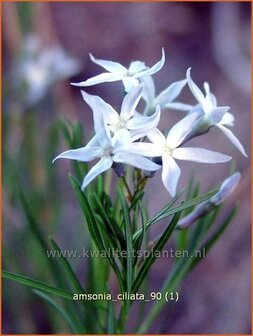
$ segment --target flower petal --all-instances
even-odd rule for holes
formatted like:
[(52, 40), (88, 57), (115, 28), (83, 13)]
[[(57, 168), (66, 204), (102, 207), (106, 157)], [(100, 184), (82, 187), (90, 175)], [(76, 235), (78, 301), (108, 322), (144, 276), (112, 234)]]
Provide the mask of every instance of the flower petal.
[(211, 108), (217, 107), (217, 102), (216, 98), (210, 91), (209, 83), (207, 82), (204, 83), (204, 87), (206, 94), (206, 102), (209, 106)]
[(115, 123), (117, 123), (119, 119), (119, 115), (112, 107), (112, 106), (107, 103), (99, 97), (97, 96), (91, 95), (82, 90), (81, 91), (82, 96), (86, 103), (90, 106), (93, 111), (94, 128), (96, 133), (99, 132), (100, 129), (104, 127), (104, 122), (108, 124)]
[(212, 123), (215, 124), (219, 123), (222, 119), (223, 117), (230, 108), (231, 107), (225, 106), (220, 106), (222, 107), (218, 107), (214, 108), (207, 113), (207, 114), (211, 120)]
[(150, 76), (144, 76), (140, 79), (143, 84), (144, 84), (143, 93), (143, 98), (149, 106), (152, 105), (153, 102), (155, 98), (155, 85), (152, 77)]
[(77, 83), (71, 83), (71, 85), (81, 87), (85, 87), (94, 85), (106, 82), (111, 82), (118, 81), (123, 79), (123, 75), (120, 73), (112, 73), (108, 72), (110, 73), (103, 73), (81, 82)]
[[(98, 132), (96, 133), (95, 137), (101, 148), (102, 147), (104, 149), (108, 148), (112, 146), (112, 140), (110, 130), (108, 126), (104, 124)], [(95, 140), (94, 141), (95, 143)]]
[(128, 71), (130, 75), (134, 75), (141, 71), (146, 70), (147, 68), (147, 67), (144, 62), (138, 61), (134, 61), (132, 62), (131, 62), (130, 66), (128, 70)]
[(179, 110), (183, 111), (187, 111), (187, 112), (192, 110), (193, 106), (191, 105), (178, 102), (172, 102), (167, 104), (163, 107), (165, 108)]
[(181, 172), (181, 170), (175, 161), (170, 155), (166, 154), (162, 157), (163, 168), (162, 169), (162, 180), (165, 187), (168, 191), (172, 197), (174, 197), (176, 193), (176, 189), (177, 185)]
[(122, 78), (123, 83), (125, 91), (126, 92), (128, 92), (134, 88), (139, 85), (139, 80), (133, 77), (127, 76), (129, 77), (126, 77)]
[(136, 136), (137, 134), (141, 134), (141, 136), (139, 136), (139, 138), (146, 135), (149, 131), (155, 128), (158, 124), (160, 120), (160, 113), (161, 115), (160, 107), (161, 106), (157, 105), (155, 113), (148, 117), (149, 116), (144, 116), (140, 114), (135, 114), (134, 117), (127, 122), (127, 127), (131, 132), (131, 134)]
[(112, 145), (116, 150), (119, 147), (123, 146), (127, 144), (131, 143), (132, 139), (129, 131), (125, 129), (121, 129), (117, 131), (116, 131), (112, 139)]
[(89, 141), (85, 147), (101, 147), (101, 144), (100, 143), (97, 135), (94, 135), (96, 136), (92, 136), (94, 137)]
[(108, 71), (112, 73), (118, 72), (119, 73), (123, 73), (127, 71), (127, 67), (126, 69), (123, 65), (119, 64), (121, 63), (105, 60), (96, 59), (91, 53), (89, 55), (92, 62), (102, 67)]
[(194, 82), (191, 77), (190, 70), (191, 72), (191, 68), (190, 67), (187, 71), (186, 76), (189, 87), (192, 93), (198, 102), (199, 102), (204, 108), (206, 104), (204, 95), (199, 88)]
[(94, 166), (93, 166), (85, 177), (83, 181), (81, 189), (84, 190), (89, 183), (93, 180), (100, 174), (109, 169), (112, 165), (113, 161), (111, 157), (107, 156), (108, 157), (102, 157), (100, 161)]
[(162, 106), (160, 107), (165, 107), (166, 105), (167, 104), (172, 102), (181, 92), (187, 82), (187, 80), (186, 79), (179, 81), (175, 82), (168, 86), (168, 88), (163, 91), (157, 96), (155, 100), (155, 104), (158, 104)]
[(152, 130), (147, 134), (148, 139), (152, 142), (156, 144), (159, 144), (160, 146), (164, 146), (166, 142), (166, 138), (165, 137), (159, 129), (156, 128)]
[(175, 159), (191, 161), (197, 162), (208, 163), (222, 163), (231, 160), (231, 157), (217, 152), (205, 149), (199, 148), (194, 148), (186, 147), (184, 148), (178, 148), (173, 151), (173, 156)]
[(165, 57), (164, 48), (162, 48), (162, 56), (160, 60), (150, 68), (147, 68), (147, 69), (140, 72), (135, 75), (136, 78), (142, 77), (143, 76), (152, 75), (159, 71), (163, 66), (165, 62)]
[(155, 171), (161, 168), (161, 166), (142, 156), (141, 155), (131, 154), (127, 152), (118, 152), (113, 156), (113, 160), (116, 162), (128, 164), (137, 168), (149, 171)]
[(233, 114), (232, 114), (228, 112), (224, 114), (220, 122), (221, 125), (229, 126), (233, 127), (231, 126), (234, 126), (234, 118)]
[(163, 148), (154, 144), (150, 143), (140, 142), (134, 142), (118, 148), (114, 153), (123, 151), (132, 154), (140, 155), (148, 157), (154, 157), (161, 156), (163, 152)]
[(199, 116), (200, 115), (196, 112), (197, 113), (192, 113), (188, 115), (173, 126), (169, 132), (166, 140), (169, 147), (174, 148), (178, 147), (182, 142), (187, 135), (191, 130), (193, 126), (193, 125)]
[(71, 150), (66, 151), (58, 155), (53, 161), (54, 164), (55, 160), (62, 158), (67, 159), (75, 160), (83, 162), (87, 162), (95, 159), (96, 158), (101, 157), (102, 154), (101, 147), (87, 147), (87, 146), (82, 148)]
[(143, 87), (142, 85), (138, 85), (138, 86), (132, 89), (125, 97), (122, 103), (120, 117), (121, 118), (124, 120), (129, 120), (135, 111), (136, 107), (138, 104), (140, 100), (142, 95)]
[(237, 149), (246, 157), (248, 157), (245, 151), (243, 146), (239, 140), (233, 133), (233, 132), (222, 125), (220, 124), (216, 124), (216, 125), (228, 138)]

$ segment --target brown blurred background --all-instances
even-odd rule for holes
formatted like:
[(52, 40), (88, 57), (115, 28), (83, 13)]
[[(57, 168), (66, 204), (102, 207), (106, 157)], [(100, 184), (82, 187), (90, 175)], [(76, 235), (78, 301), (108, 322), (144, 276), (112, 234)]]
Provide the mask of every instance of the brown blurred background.
[[(41, 37), (45, 46), (59, 42), (67, 52), (81, 61), (83, 70), (70, 81), (80, 81), (100, 73), (101, 69), (89, 60), (89, 51), (98, 58), (114, 60), (127, 66), (133, 60), (142, 60), (148, 65), (153, 65), (161, 56), (161, 47), (165, 48), (166, 62), (162, 70), (154, 76), (158, 93), (172, 82), (185, 78), (186, 69), (192, 66), (192, 77), (199, 86), (205, 81), (209, 81), (212, 92), (216, 95), (219, 105), (229, 105), (235, 117), (235, 126), (233, 130), (245, 147), (246, 152), (250, 155), (251, 147), (251, 84), (250, 80), (251, 66), (250, 32), (251, 4), (246, 2), (236, 3), (202, 2), (134, 3), (62, 3), (33, 3), (31, 8), (34, 31)], [(251, 164), (250, 157), (246, 159), (237, 151), (218, 129), (213, 129), (200, 140), (196, 139), (191, 143), (232, 155), (236, 169), (242, 173), (241, 183), (233, 195), (226, 204), (223, 215), (239, 200), (240, 210), (234, 222), (207, 258), (184, 282), (180, 299), (172, 311), (166, 307), (150, 331), (155, 333), (186, 334), (246, 334), (251, 332), (250, 306), (251, 292), (251, 247), (250, 230), (251, 224), (250, 181)], [(49, 333), (53, 331), (44, 322), (42, 305), (38, 314), (32, 314), (32, 306), (38, 302), (26, 295), (26, 291), (18, 285), (6, 283), (5, 287), (10, 286), (21, 303), (17, 306), (6, 298), (3, 313), (4, 333)], [(56, 83), (52, 88), (58, 108), (53, 115), (48, 115), (46, 110), (40, 111), (41, 129), (38, 136), (44, 138), (42, 133), (53, 120), (61, 115), (84, 122), (88, 139), (92, 132), (91, 112), (82, 100), (78, 89), (69, 86), (69, 80)], [(16, 19), (17, 11), (17, 3), (3, 3), (3, 67), (5, 80), (9, 88), (16, 77), (11, 74), (10, 68), (23, 41)], [(179, 162), (183, 172), (179, 187), (185, 186), (192, 170), (200, 182), (202, 192), (216, 185), (229, 175), (229, 165), (210, 166), (201, 164)], [(62, 218), (69, 218), (61, 223), (55, 232), (63, 247), (69, 248), (66, 244), (70, 237), (75, 247), (75, 228), (68, 225), (78, 212), (73, 195), (68, 194), (69, 189), (66, 175), (70, 167), (68, 163), (55, 167), (61, 173), (61, 185), (54, 186), (67, 195), (64, 199), (66, 208)], [(87, 92), (99, 95), (111, 104), (119, 106), (121, 98), (119, 83), (110, 83), (87, 88)], [(151, 215), (165, 204), (168, 196), (161, 184), (159, 175), (154, 177), (148, 188), (157, 191), (147, 196)], [(18, 252), (14, 237), (22, 233), (19, 214), (9, 223), (7, 214), (3, 234), (4, 243), (11, 246), (12, 258), (17, 258)], [(152, 289), (159, 289), (169, 270), (168, 260), (160, 260), (151, 272)], [(165, 127), (170, 126), (184, 116), (184, 112), (174, 111), (164, 111), (161, 123)], [(186, 87), (178, 100), (191, 104), (196, 103)], [(29, 265), (24, 265), (24, 270), (29, 274)], [(2, 205), (8, 207), (8, 196)], [(22, 265), (28, 257), (24, 256), (20, 261)], [(24, 12), (28, 10), (25, 6), (20, 9)]]

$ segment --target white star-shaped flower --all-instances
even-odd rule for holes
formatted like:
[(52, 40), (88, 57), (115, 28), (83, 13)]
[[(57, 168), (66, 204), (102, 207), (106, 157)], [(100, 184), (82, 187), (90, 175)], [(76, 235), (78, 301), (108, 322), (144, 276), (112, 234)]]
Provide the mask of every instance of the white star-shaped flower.
[(190, 105), (178, 102), (173, 102), (179, 95), (187, 82), (186, 79), (175, 82), (170, 85), (157, 96), (156, 96), (154, 80), (151, 76), (145, 76), (140, 79), (144, 85), (143, 98), (146, 102), (147, 106), (146, 110), (146, 114), (148, 115), (152, 114), (157, 104), (161, 106), (159, 107), (162, 109), (168, 108), (177, 110), (188, 111), (192, 109), (192, 106)]
[(192, 148), (188, 147), (182, 148), (180, 146), (187, 135), (190, 131), (195, 122), (198, 117), (198, 113), (192, 113), (174, 125), (166, 137), (157, 129), (152, 130), (148, 135), (148, 137), (152, 143), (134, 143), (126, 145), (124, 149), (136, 154), (142, 153), (143, 156), (152, 157), (162, 156), (162, 180), (165, 187), (167, 189), (171, 196), (175, 196), (177, 184), (181, 173), (181, 170), (174, 159), (206, 163), (222, 163), (230, 160), (231, 157), (220, 153), (200, 148)]
[(140, 82), (140, 78), (148, 75), (152, 75), (159, 71), (164, 65), (165, 59), (164, 49), (162, 49), (162, 56), (160, 60), (155, 64), (151, 67), (147, 67), (144, 62), (136, 61), (132, 62), (128, 68), (127, 68), (119, 63), (111, 61), (106, 60), (102, 60), (96, 59), (91, 53), (90, 56), (91, 60), (95, 63), (99, 65), (108, 71), (86, 80), (79, 83), (71, 83), (72, 85), (82, 87), (92, 86), (97, 84), (106, 82), (123, 81), (124, 87), (126, 92), (128, 92), (133, 88), (137, 86)]
[(190, 71), (191, 69), (189, 68), (186, 75), (189, 87), (192, 93), (198, 102), (199, 103), (196, 107), (199, 111), (203, 111), (204, 115), (203, 117), (205, 122), (209, 128), (212, 126), (217, 126), (228, 138), (232, 143), (243, 155), (247, 157), (246, 153), (243, 146), (239, 140), (226, 126), (234, 126), (234, 117), (231, 113), (227, 112), (230, 107), (224, 106), (218, 107), (216, 98), (210, 91), (209, 84), (204, 82), (205, 96), (199, 88), (194, 82), (191, 78)]
[(93, 166), (85, 177), (82, 184), (82, 191), (86, 188), (88, 184), (100, 174), (111, 168), (114, 162), (128, 164), (137, 168), (150, 171), (157, 171), (161, 166), (154, 163), (140, 154), (135, 154), (123, 148), (124, 145), (131, 143), (132, 140), (129, 135), (129, 132), (123, 129), (112, 136), (108, 128), (105, 124), (104, 127), (97, 128), (95, 135), (86, 146), (78, 149), (70, 150), (64, 152), (57, 156), (53, 161), (62, 158), (80, 161), (83, 162), (88, 162), (97, 159), (101, 159)]
[(148, 117), (136, 112), (136, 108), (141, 98), (143, 89), (142, 85), (138, 85), (138, 86), (131, 90), (124, 98), (121, 107), (120, 115), (116, 110), (102, 99), (100, 97), (91, 95), (83, 91), (81, 91), (83, 98), (93, 111), (93, 114), (95, 131), (100, 128), (105, 122), (109, 127), (110, 131), (114, 134), (123, 129), (128, 131), (132, 137), (132, 141), (136, 140), (146, 135), (149, 131), (153, 129), (158, 125), (160, 118), (160, 109), (158, 105), (155, 112), (152, 116)]

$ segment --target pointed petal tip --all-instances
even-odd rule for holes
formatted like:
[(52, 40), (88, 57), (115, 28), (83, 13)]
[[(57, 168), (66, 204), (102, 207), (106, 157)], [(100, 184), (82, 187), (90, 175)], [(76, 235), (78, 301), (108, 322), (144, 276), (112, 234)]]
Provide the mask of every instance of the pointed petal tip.
[(189, 67), (186, 72), (189, 76), (192, 68), (193, 67)]
[(241, 154), (245, 157), (248, 158), (248, 156), (245, 150), (244, 149), (243, 147), (241, 151), (240, 150)]
[(71, 82), (70, 85), (78, 87), (80, 86), (84, 86), (83, 85), (82, 83), (84, 82), (76, 83)]
[(176, 190), (174, 191), (170, 190), (170, 191), (167, 189), (171, 197), (174, 198), (176, 194)]
[(59, 154), (59, 155), (55, 157), (52, 161), (52, 164), (54, 164), (56, 160), (59, 160), (57, 159), (61, 158), (61, 154)]
[(93, 53), (89, 53), (89, 56), (92, 62), (93, 60), (94, 62), (95, 58), (92, 54)]
[(191, 78), (191, 67), (189, 67), (186, 72), (186, 79), (189, 83), (192, 79)]

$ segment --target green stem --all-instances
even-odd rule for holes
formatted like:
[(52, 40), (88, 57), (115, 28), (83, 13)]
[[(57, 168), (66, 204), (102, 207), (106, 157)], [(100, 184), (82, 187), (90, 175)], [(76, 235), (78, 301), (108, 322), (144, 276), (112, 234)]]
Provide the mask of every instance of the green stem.
[(104, 189), (107, 194), (110, 194), (111, 187), (112, 175), (112, 169), (110, 169), (106, 172), (105, 176)]
[(141, 179), (138, 183), (137, 187), (136, 188), (136, 192), (138, 192), (140, 188), (141, 186), (143, 190), (146, 184), (145, 181), (146, 183), (147, 177), (145, 176), (142, 178)]
[(128, 302), (126, 301), (124, 301), (121, 309), (119, 318), (118, 323), (118, 332), (119, 334), (123, 334), (124, 333), (125, 325), (127, 319), (130, 306)]
[[(166, 292), (172, 292), (176, 290), (179, 286), (181, 282), (184, 278), (187, 273), (189, 264), (184, 262), (180, 263), (178, 263), (172, 271), (170, 275), (165, 282), (161, 291), (163, 299), (165, 296)], [(158, 301), (155, 302), (150, 311), (146, 319), (142, 325), (137, 329), (136, 334), (145, 334), (163, 307), (167, 302), (166, 302), (165, 299)]]
[(127, 197), (130, 202), (132, 202), (133, 198), (133, 196), (130, 189), (128, 184), (126, 180), (126, 179), (125, 175), (123, 178), (122, 176), (122, 180), (127, 191), (127, 195), (128, 193)]

